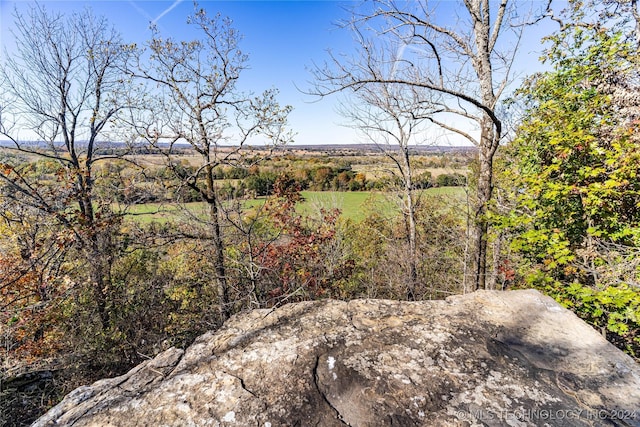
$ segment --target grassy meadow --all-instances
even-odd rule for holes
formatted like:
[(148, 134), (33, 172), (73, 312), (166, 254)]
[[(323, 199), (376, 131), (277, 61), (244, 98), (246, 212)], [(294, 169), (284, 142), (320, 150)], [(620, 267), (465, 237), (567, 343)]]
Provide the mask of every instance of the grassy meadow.
[[(391, 215), (399, 211), (399, 206), (394, 193), (361, 191), (357, 192), (323, 191), (301, 191), (303, 199), (296, 208), (300, 214), (309, 215), (323, 209), (340, 208), (342, 218), (360, 222), (370, 212), (375, 209), (382, 213)], [(183, 204), (161, 203), (150, 203), (125, 206), (117, 205), (115, 209), (124, 211), (130, 219), (142, 223), (158, 222), (162, 223), (171, 220), (186, 219), (190, 216), (199, 217), (206, 217), (205, 206), (199, 202)], [(464, 199), (464, 187), (436, 187), (419, 192), (423, 196), (443, 196), (451, 199), (452, 203), (457, 204), (462, 203)], [(264, 198), (245, 200), (245, 207), (258, 206), (264, 202)]]

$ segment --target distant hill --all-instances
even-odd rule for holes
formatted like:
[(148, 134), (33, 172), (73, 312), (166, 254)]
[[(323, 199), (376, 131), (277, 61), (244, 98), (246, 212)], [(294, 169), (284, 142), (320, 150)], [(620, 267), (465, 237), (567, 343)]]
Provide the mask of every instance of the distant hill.
[[(379, 154), (383, 150), (375, 144), (315, 144), (311, 145), (295, 144), (276, 147), (275, 151), (294, 152), (315, 152), (346, 155), (351, 154)], [(477, 148), (472, 146), (443, 146), (421, 145), (411, 146), (411, 153), (427, 154), (464, 153), (473, 153), (477, 151)], [(137, 153), (153, 153), (158, 151), (143, 144), (135, 144), (132, 146), (123, 142), (109, 142), (101, 141), (96, 144), (99, 154), (110, 154), (114, 151), (121, 151), (127, 148)], [(50, 145), (42, 141), (23, 141), (24, 147), (37, 148), (45, 148)], [(191, 148), (188, 144), (175, 144), (174, 148), (187, 151)], [(13, 142), (0, 140), (0, 147), (14, 147)], [(258, 150), (264, 150), (270, 148), (266, 146), (255, 145), (246, 147)], [(388, 149), (395, 151), (399, 151), (399, 147), (391, 145)], [(78, 145), (82, 148), (82, 143)], [(160, 147), (164, 148), (161, 143)]]
[[(281, 146), (276, 149), (279, 151), (305, 151), (314, 152), (343, 153), (348, 152), (358, 154), (381, 153), (382, 149), (375, 144), (316, 144), (314, 145), (291, 145)], [(478, 150), (476, 147), (468, 146), (442, 146), (420, 145), (415, 145), (410, 147), (411, 152), (423, 154), (466, 153), (472, 153)], [(395, 151), (399, 151), (399, 147), (391, 145), (388, 149)]]

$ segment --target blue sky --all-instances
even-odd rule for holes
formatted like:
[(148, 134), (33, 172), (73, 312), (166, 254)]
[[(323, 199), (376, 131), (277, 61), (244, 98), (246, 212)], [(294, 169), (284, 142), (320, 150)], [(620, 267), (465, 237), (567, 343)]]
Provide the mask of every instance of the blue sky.
[[(328, 47), (337, 50), (348, 49), (351, 44), (351, 33), (340, 30), (334, 25), (339, 19), (347, 17), (343, 7), (346, 3), (330, 1), (200, 1), (200, 5), (210, 14), (220, 13), (233, 19), (234, 25), (244, 36), (241, 47), (249, 56), (249, 69), (245, 70), (241, 78), (241, 87), (257, 92), (274, 87), (280, 90), (280, 103), (295, 106), (290, 116), (290, 126), (296, 134), (295, 142), (300, 144), (343, 143), (355, 142), (356, 136), (352, 130), (338, 124), (344, 120), (334, 112), (335, 99), (316, 100), (298, 90), (308, 88), (311, 76), (307, 69), (315, 62), (322, 62)], [(150, 21), (155, 21), (163, 35), (170, 35), (176, 39), (196, 37), (185, 23), (187, 16), (193, 13), (193, 3), (189, 1), (82, 1), (40, 1), (49, 10), (69, 11), (90, 5), (95, 13), (106, 16), (125, 39), (142, 44), (151, 36), (148, 29)], [(30, 2), (0, 0), (2, 37), (0, 41), (9, 48), (13, 41), (10, 32), (14, 7), (25, 8)]]
[[(327, 57), (326, 49), (345, 53), (353, 48), (351, 32), (337, 28), (337, 21), (349, 18), (348, 8), (354, 5), (354, 1), (332, 1), (328, 0), (244, 1), (200, 1), (199, 5), (212, 15), (218, 12), (233, 19), (234, 25), (244, 36), (241, 47), (249, 56), (249, 68), (241, 78), (243, 88), (257, 92), (274, 87), (280, 90), (280, 102), (295, 107), (290, 117), (290, 126), (296, 134), (296, 144), (313, 144), (362, 142), (352, 129), (339, 125), (345, 121), (335, 111), (338, 97), (317, 100), (298, 90), (310, 88), (311, 75), (308, 70), (315, 63), (322, 63)], [(127, 41), (143, 44), (150, 36), (148, 28), (151, 21), (156, 23), (164, 36), (169, 35), (177, 39), (192, 39), (197, 35), (190, 32), (185, 20), (193, 11), (193, 1), (148, 1), (144, 0), (58, 1), (40, 0), (41, 4), (51, 11), (68, 12), (90, 6), (96, 14), (106, 16)], [(13, 42), (10, 30), (13, 23), (13, 10), (27, 8), (33, 2), (25, 0), (15, 1), (0, 0), (0, 44), (10, 50)], [(531, 43), (523, 49), (523, 70), (530, 71), (536, 67), (540, 48), (539, 35), (535, 34), (527, 40)]]

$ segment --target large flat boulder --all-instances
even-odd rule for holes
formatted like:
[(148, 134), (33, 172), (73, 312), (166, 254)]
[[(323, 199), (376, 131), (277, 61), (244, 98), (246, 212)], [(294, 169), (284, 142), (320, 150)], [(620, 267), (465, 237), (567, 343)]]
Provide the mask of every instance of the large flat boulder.
[(481, 291), (441, 301), (401, 302), (384, 300), (322, 301), (291, 304), (272, 310), (258, 310), (234, 316), (220, 330), (203, 335), (185, 351), (171, 348), (120, 377), (103, 380), (75, 390), (33, 425), (38, 426), (348, 426), (558, 426), (640, 426), (640, 366), (566, 309), (536, 291)]

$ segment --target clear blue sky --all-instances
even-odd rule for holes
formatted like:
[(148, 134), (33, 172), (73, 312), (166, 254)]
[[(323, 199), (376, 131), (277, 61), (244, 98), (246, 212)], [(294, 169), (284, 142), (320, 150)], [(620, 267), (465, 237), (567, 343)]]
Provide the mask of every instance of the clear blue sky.
[[(339, 125), (345, 121), (334, 111), (338, 98), (329, 98), (318, 101), (298, 90), (310, 87), (311, 75), (308, 70), (314, 63), (322, 63), (327, 57), (327, 48), (337, 52), (350, 51), (353, 46), (351, 32), (336, 27), (335, 23), (350, 16), (346, 9), (354, 5), (354, 1), (332, 1), (328, 0), (244, 1), (200, 1), (199, 5), (212, 15), (218, 12), (233, 19), (234, 25), (244, 36), (241, 47), (249, 56), (249, 68), (240, 79), (244, 88), (256, 92), (275, 87), (280, 89), (280, 103), (293, 105), (294, 109), (290, 117), (290, 126), (297, 134), (295, 143), (300, 144), (344, 143), (361, 142), (353, 130)], [(177, 39), (192, 39), (198, 35), (190, 32), (185, 20), (193, 11), (193, 2), (189, 0), (167, 1), (148, 1), (144, 0), (58, 1), (40, 0), (41, 4), (51, 11), (68, 12), (90, 6), (96, 14), (106, 16), (127, 41), (143, 44), (150, 37), (149, 22), (154, 21), (164, 36), (169, 35)], [(11, 32), (14, 7), (22, 10), (34, 3), (26, 0), (14, 1), (0, 0), (0, 44), (10, 50), (13, 42)], [(538, 35), (529, 39), (534, 47), (524, 47), (528, 71), (536, 64), (539, 52)]]
[[(290, 126), (297, 134), (295, 140), (298, 144), (344, 143), (354, 142), (356, 136), (352, 130), (339, 125), (344, 120), (335, 113), (335, 99), (317, 100), (299, 91), (309, 87), (310, 74), (307, 69), (325, 58), (327, 48), (338, 50), (348, 49), (351, 44), (351, 33), (337, 29), (335, 22), (348, 16), (344, 9), (346, 2), (324, 1), (200, 1), (199, 5), (212, 15), (218, 12), (233, 19), (234, 25), (245, 36), (240, 46), (249, 56), (249, 69), (244, 72), (241, 78), (242, 87), (256, 92), (275, 87), (280, 90), (280, 103), (295, 106), (290, 116)], [(193, 13), (193, 2), (188, 0), (180, 1), (104, 1), (40, 1), (48, 10), (65, 12), (84, 8), (88, 4), (96, 14), (105, 15), (126, 40), (142, 44), (150, 37), (149, 23), (154, 20), (164, 36), (169, 35), (177, 39), (192, 39), (198, 35), (190, 32), (185, 19)], [(15, 7), (21, 10), (33, 2), (0, 0), (1, 43), (10, 49), (13, 42), (10, 29), (13, 24), (13, 12)]]

